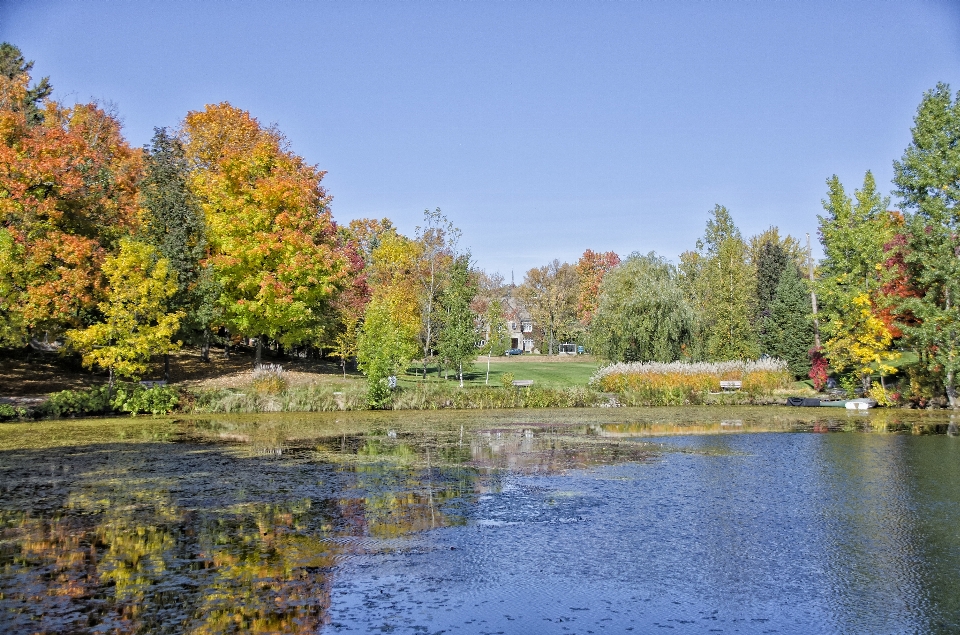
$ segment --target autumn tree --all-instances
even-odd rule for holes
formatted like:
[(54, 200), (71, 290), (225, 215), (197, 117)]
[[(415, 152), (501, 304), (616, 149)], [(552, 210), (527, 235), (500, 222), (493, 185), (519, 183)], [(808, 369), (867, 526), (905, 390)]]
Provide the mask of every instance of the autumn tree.
[(225, 324), (234, 332), (258, 338), (255, 365), (260, 363), (264, 338), (270, 338), (284, 346), (318, 343), (332, 338), (335, 319), (333, 303), (355, 273), (351, 259), (345, 254), (329, 209), (330, 198), (321, 184), (324, 173), (288, 150), (285, 139), (278, 131), (262, 127), (250, 114), (225, 103), (187, 114), (181, 134), (192, 171), (190, 184), (204, 211), (210, 253), (205, 263), (211, 265), (217, 282), (222, 288), (220, 303)]
[(87, 327), (70, 330), (66, 334), (71, 348), (82, 353), (83, 364), (88, 367), (98, 366), (109, 371), (111, 387), (115, 374), (136, 378), (147, 372), (151, 355), (165, 354), (176, 350), (180, 344), (172, 339), (178, 328), (183, 311), (169, 311), (167, 303), (177, 292), (176, 275), (165, 258), (151, 245), (124, 238), (120, 243), (119, 252), (104, 261), (103, 268), (107, 281), (106, 299), (99, 304), (99, 311), (103, 318)]
[(611, 251), (600, 253), (587, 249), (576, 264), (576, 270), (578, 281), (578, 291), (576, 311), (577, 317), (581, 324), (586, 327), (590, 325), (594, 314), (598, 307), (601, 285), (605, 275), (620, 263), (620, 258), (615, 252)]
[(590, 328), (591, 339), (594, 349), (599, 356), (612, 361), (650, 361), (669, 362), (683, 358), (690, 343), (695, 316), (679, 284), (676, 268), (653, 252), (647, 255), (633, 254), (606, 275), (601, 286), (598, 306)]
[(940, 84), (925, 94), (915, 116), (911, 142), (900, 161), (894, 163), (896, 192), (908, 213), (905, 229), (906, 241), (901, 253), (912, 292), (895, 299), (901, 311), (911, 314), (915, 321), (902, 325), (903, 332), (922, 354), (925, 365), (941, 382), (951, 407), (960, 407), (955, 378), (960, 368), (960, 236), (960, 93), (955, 98), (946, 84)]
[(536, 325), (541, 329), (548, 344), (548, 354), (552, 356), (557, 334), (576, 319), (577, 277), (575, 268), (567, 263), (561, 263), (556, 259), (546, 266), (530, 269), (525, 275), (524, 283), (518, 288), (518, 296), (531, 315)]
[(415, 272), (420, 263), (419, 244), (393, 231), (381, 234), (378, 245), (371, 254), (370, 280), (371, 298), (365, 309), (362, 326), (357, 341), (357, 358), (359, 367), (368, 378), (368, 401), (372, 407), (381, 407), (386, 403), (389, 393), (385, 383), (386, 378), (399, 372), (417, 355), (421, 329), (419, 287)]
[[(29, 89), (29, 67), (6, 47), (0, 79), (0, 234), (1, 257), (9, 262), (0, 268), (1, 286), (8, 290), (2, 303), (0, 320), (8, 343), (23, 343), (31, 334), (46, 333), (56, 338), (65, 329), (81, 327), (96, 318), (96, 306), (103, 293), (102, 265), (107, 255), (116, 249), (119, 239), (130, 234), (136, 223), (136, 189), (142, 166), (140, 151), (132, 149), (121, 136), (118, 119), (92, 103), (66, 107), (51, 101), (40, 103), (49, 92), (47, 83)], [(42, 106), (42, 117), (32, 117), (30, 107)]]
[(888, 213), (889, 201), (878, 192), (873, 175), (867, 171), (862, 188), (856, 191), (853, 200), (848, 196), (840, 180), (834, 175), (827, 180), (828, 196), (822, 202), (826, 215), (819, 216), (820, 234), (825, 256), (821, 262), (816, 286), (822, 329), (826, 337), (824, 348), (832, 365), (840, 371), (851, 370), (860, 376), (865, 387), (869, 387), (871, 371), (868, 360), (893, 360), (897, 355), (891, 351), (892, 333), (877, 316), (879, 309), (877, 302), (882, 285), (882, 263), (886, 258), (884, 246), (895, 237), (897, 216)]

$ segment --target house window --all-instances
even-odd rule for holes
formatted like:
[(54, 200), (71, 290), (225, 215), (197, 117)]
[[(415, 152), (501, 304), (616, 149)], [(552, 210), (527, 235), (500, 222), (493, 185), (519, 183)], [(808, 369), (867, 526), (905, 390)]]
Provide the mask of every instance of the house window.
[(524, 321), (521, 323), (522, 327), (522, 332), (527, 333), (529, 333), (533, 331), (532, 321)]
[(516, 322), (512, 321), (510, 323), (510, 330), (512, 331), (516, 331)]

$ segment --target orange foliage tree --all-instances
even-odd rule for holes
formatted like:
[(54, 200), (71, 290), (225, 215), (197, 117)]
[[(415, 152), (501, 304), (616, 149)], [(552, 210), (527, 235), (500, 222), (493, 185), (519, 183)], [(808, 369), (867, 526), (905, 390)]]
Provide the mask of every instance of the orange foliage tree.
[(587, 249), (576, 264), (576, 270), (578, 281), (578, 292), (576, 312), (577, 317), (584, 326), (589, 326), (598, 307), (600, 291), (600, 286), (606, 273), (620, 263), (620, 258), (615, 252), (611, 251), (600, 253)]
[(103, 289), (101, 266), (108, 252), (114, 250), (119, 239), (129, 234), (136, 220), (136, 185), (142, 169), (141, 150), (131, 148), (122, 137), (118, 119), (93, 103), (65, 107), (53, 101), (45, 102), (41, 117), (32, 116), (22, 105), (28, 96), (29, 75), (25, 73), (12, 77), (0, 76), (0, 262), (0, 287), (5, 293), (0, 305), (0, 338), (17, 345), (33, 334), (44, 332), (56, 335), (65, 329), (87, 324)]
[(320, 183), (325, 174), (290, 151), (284, 138), (276, 129), (262, 127), (249, 113), (222, 102), (187, 114), (182, 130), (185, 152), (193, 167), (191, 185), (203, 206), (208, 232), (209, 255), (207, 259), (223, 291), (220, 300), (225, 323), (232, 332), (258, 338), (257, 363), (265, 336), (287, 346), (303, 344), (319, 345), (332, 339), (336, 320), (334, 302), (359, 272), (360, 260), (349, 255), (357, 249), (353, 243), (341, 240), (329, 209), (331, 198)]

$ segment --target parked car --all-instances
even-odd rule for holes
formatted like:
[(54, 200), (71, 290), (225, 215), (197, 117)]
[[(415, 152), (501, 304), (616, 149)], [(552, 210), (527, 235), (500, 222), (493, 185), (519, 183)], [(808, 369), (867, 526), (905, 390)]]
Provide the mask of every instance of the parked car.
[(515, 355), (521, 355), (523, 354), (523, 350), (518, 348), (514, 348), (506, 350), (504, 354), (508, 356)]

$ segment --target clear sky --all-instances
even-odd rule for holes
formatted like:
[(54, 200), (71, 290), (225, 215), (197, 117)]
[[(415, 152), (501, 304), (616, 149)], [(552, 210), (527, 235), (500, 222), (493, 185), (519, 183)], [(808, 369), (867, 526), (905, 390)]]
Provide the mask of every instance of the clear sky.
[(521, 280), (523, 272), (555, 258), (574, 262), (586, 248), (622, 253), (655, 251), (672, 259), (693, 246), (714, 203), (725, 204), (746, 236), (773, 224), (798, 237), (814, 232), (827, 177), (836, 172), (851, 192), (871, 168), (885, 191), (891, 189), (892, 165), (908, 144), (912, 118), (923, 93), (941, 80), (960, 90), (960, 1), (871, 2), (818, 1), (460, 2), (152, 2), (0, 0), (0, 38), (18, 45), (35, 64), (35, 76), (50, 75), (57, 98), (69, 101), (104, 100), (117, 106), (132, 144), (146, 144), (155, 126), (176, 126), (187, 111), (225, 100), (279, 126), (298, 153), (324, 170), (336, 220), (386, 216), (410, 234), (426, 208), (439, 207), (462, 231), (479, 267)]

